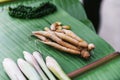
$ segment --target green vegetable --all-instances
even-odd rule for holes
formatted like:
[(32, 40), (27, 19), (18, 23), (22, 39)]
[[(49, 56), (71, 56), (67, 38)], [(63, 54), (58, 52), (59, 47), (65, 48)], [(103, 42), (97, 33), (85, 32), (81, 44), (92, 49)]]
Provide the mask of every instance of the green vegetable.
[(36, 7), (32, 7), (28, 6), (20, 5), (15, 8), (13, 8), (9, 7), (9, 15), (13, 17), (27, 19), (39, 18), (45, 16), (54, 12), (57, 10), (56, 6), (49, 2), (44, 3), (40, 4), (40, 6)]

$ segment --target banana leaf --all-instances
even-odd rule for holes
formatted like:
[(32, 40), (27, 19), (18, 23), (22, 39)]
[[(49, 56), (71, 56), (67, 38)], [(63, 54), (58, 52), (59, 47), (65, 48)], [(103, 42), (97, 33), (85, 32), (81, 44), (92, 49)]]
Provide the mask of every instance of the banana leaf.
[[(40, 0), (43, 1), (52, 1), (57, 5), (58, 5), (72, 16), (77, 19), (84, 23), (85, 25), (95, 32), (96, 32), (92, 23), (89, 19), (88, 19), (82, 4), (79, 0), (73, 0), (75, 1), (71, 0)], [(15, 1), (15, 3), (18, 2), (19, 4), (24, 3), (24, 0), (16, 0), (18, 1), (12, 0), (8, 0), (7, 4), (8, 3), (10, 6), (11, 2), (10, 1)], [(0, 5), (5, 5), (3, 3)], [(36, 1), (38, 0), (34, 0)], [(12, 3), (13, 6), (13, 2)], [(3, 7), (2, 8), (3, 10)]]
[[(111, 53), (115, 52), (115, 50), (105, 41), (97, 35), (96, 34), (95, 32), (90, 29), (84, 24), (73, 17), (64, 11), (63, 9), (56, 5), (58, 10), (54, 13), (52, 14), (39, 19), (25, 20), (23, 19), (13, 18), (8, 15), (8, 9), (6, 9), (10, 6), (16, 6), (20, 4), (35, 6), (40, 4), (42, 1), (46, 1), (44, 0), (39, 1), (41, 0), (29, 1), (30, 0), (26, 1), (20, 2), (19, 1), (11, 3), (8, 3), (4, 5), (0, 5), (0, 11), (1, 9), (0, 18), (0, 71), (0, 80), (9, 80), (9, 78), (4, 71), (2, 64), (3, 59), (7, 57), (11, 58), (16, 61), (19, 58), (23, 58), (23, 54), (21, 53), (25, 50), (26, 51), (32, 52), (31, 53), (36, 50), (42, 52), (42, 54), (44, 58), (49, 55), (55, 58), (61, 66), (65, 72), (66, 73), (68, 73), (93, 62)], [(72, 31), (76, 33), (79, 36), (84, 39), (88, 42), (91, 43), (91, 42), (95, 44), (96, 48), (91, 52), (91, 56), (89, 60), (85, 60), (83, 59), (79, 56), (75, 56), (68, 53), (63, 52), (55, 49), (47, 45), (43, 44), (36, 39), (30, 36), (32, 31), (42, 30), (43, 28), (47, 26), (49, 27), (51, 23), (56, 22), (54, 21), (59, 21), (63, 23), (65, 25), (70, 25), (72, 29)], [(103, 65), (85, 73), (73, 79), (74, 80), (118, 80), (120, 79), (119, 72), (120, 74), (119, 68), (120, 68), (119, 64), (120, 64), (119, 58), (117, 58)]]
[(82, 4), (80, 1), (81, 0), (53, 0), (53, 2), (57, 5), (58, 5), (72, 16), (77, 19), (79, 20), (92, 30), (95, 32), (96, 32), (93, 25), (89, 19), (88, 19)]

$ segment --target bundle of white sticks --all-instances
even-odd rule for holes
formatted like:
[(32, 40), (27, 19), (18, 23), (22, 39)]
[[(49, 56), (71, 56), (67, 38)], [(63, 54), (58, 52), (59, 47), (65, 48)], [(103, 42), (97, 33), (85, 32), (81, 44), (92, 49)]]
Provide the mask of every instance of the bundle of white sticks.
[(38, 52), (36, 51), (32, 53), (34, 54), (28, 53), (30, 52), (23, 51), (24, 56), (25, 60), (21, 58), (17, 59), (17, 65), (12, 59), (8, 58), (5, 58), (3, 61), (3, 66), (5, 71), (11, 80), (57, 80), (53, 75), (53, 74), (60, 80), (71, 80), (64, 72), (60, 66), (54, 58), (49, 56), (46, 57), (46, 64), (44, 61), (41, 54)]

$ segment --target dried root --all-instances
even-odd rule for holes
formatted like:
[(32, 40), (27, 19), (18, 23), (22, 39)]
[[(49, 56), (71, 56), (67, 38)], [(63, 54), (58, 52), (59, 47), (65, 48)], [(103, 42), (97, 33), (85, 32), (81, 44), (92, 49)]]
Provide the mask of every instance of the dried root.
[(66, 25), (67, 26), (62, 26), (62, 23), (60, 22), (56, 22), (52, 24), (51, 23), (50, 29), (53, 31), (65, 29), (70, 30), (70, 26)]
[(37, 34), (33, 34), (35, 33), (32, 34), (41, 40), (46, 42), (47, 41), (49, 40), (45, 37), (41, 35)]
[(41, 41), (44, 43), (48, 45), (53, 46), (53, 47), (58, 49), (62, 51), (63, 51), (74, 54), (80, 54), (80, 51), (68, 48), (62, 46), (54, 42), (49, 41), (47, 42)]
[[(36, 32), (32, 33), (34, 34), (38, 34), (34, 36), (37, 36), (35, 37), (39, 36), (37, 37), (39, 38), (44, 36), (49, 38), (61, 45), (71, 49), (78, 50), (79, 50), (77, 47), (64, 41), (58, 37), (57, 37), (53, 31), (47, 31), (49, 32), (43, 31), (38, 31)], [(44, 41), (43, 37), (42, 39), (40, 39)], [(43, 36), (40, 36), (41, 35)]]
[(75, 33), (70, 30), (63, 29), (62, 31), (67, 35), (81, 42), (84, 40), (82, 39), (75, 34)]
[(81, 56), (86, 59), (90, 57), (90, 53), (85, 49), (84, 48), (81, 52)]
[(71, 37), (63, 33), (55, 32), (57, 36), (64, 40), (69, 42), (69, 43), (73, 44), (78, 47), (87, 47), (88, 45), (85, 41), (79, 42), (78, 40), (74, 39)]
[(56, 22), (52, 24), (51, 23), (50, 29), (47, 27), (44, 28), (45, 31), (36, 31), (32, 32), (34, 36), (38, 37), (41, 41), (43, 43), (54, 47), (55, 48), (56, 48), (62, 51), (68, 52), (68, 53), (81, 55), (83, 58), (88, 59), (86, 58), (90, 57), (90, 55), (89, 51), (90, 51), (95, 48), (95, 45), (91, 43), (89, 44), (84, 40), (82, 39), (73, 32), (70, 30), (69, 31), (70, 27), (71, 26), (62, 26), (61, 22)]
[(95, 48), (95, 45), (92, 43), (91, 42), (88, 46), (88, 50), (91, 50)]
[(70, 26), (65, 25), (67, 26), (62, 26), (63, 30), (64, 29), (70, 30)]
[(51, 23), (50, 29), (54, 31), (60, 29), (60, 26), (62, 30), (61, 24), (62, 26), (62, 23), (60, 22), (56, 22), (52, 24)]
[(51, 41), (43, 36), (36, 34), (38, 35), (34, 34), (34, 36), (38, 37), (41, 41), (41, 42), (54, 47), (62, 51), (68, 52), (74, 54), (80, 54), (79, 49), (77, 50), (76, 48), (76, 50), (69, 48), (67, 48), (63, 46)]

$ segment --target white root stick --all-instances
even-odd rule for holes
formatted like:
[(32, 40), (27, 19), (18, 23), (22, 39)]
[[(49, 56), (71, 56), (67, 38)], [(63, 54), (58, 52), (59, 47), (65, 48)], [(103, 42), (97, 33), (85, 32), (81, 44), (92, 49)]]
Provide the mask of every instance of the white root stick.
[(38, 64), (36, 60), (33, 55), (26, 51), (23, 51), (24, 56), (25, 60), (33, 66), (39, 74), (43, 80), (48, 80), (48, 79)]
[[(36, 37), (40, 35), (47, 37), (51, 39), (61, 45), (68, 48), (76, 50), (81, 50), (75, 46), (63, 41), (63, 40), (58, 37), (57, 38), (57, 34), (56, 36), (55, 33), (51, 31), (47, 32), (49, 31), (34, 31), (33, 33), (34, 37), (35, 35)], [(39, 36), (38, 38), (40, 38)], [(37, 35), (37, 36), (36, 36), (36, 35)]]
[(29, 80), (42, 80), (38, 73), (37, 72), (32, 65), (27, 62), (24, 60), (20, 58), (17, 60), (17, 63), (22, 72), (23, 72), (28, 79)]
[(15, 62), (11, 59), (9, 58), (5, 58), (2, 63), (3, 63), (3, 66), (7, 74), (10, 78), (12, 80), (27, 80), (22, 73)]
[(58, 79), (59, 80), (71, 80), (65, 73), (61, 67), (60, 66), (55, 59), (49, 56), (47, 56), (46, 59), (46, 64), (49, 69), (50, 70), (51, 70)]
[[(34, 54), (33, 55), (39, 64), (40, 66), (46, 74), (48, 76), (49, 80), (56, 80), (56, 79), (53, 75), (48, 69), (45, 63), (41, 54), (42, 53), (40, 53), (36, 51), (32, 53)], [(43, 80), (45, 80), (44, 78)]]

